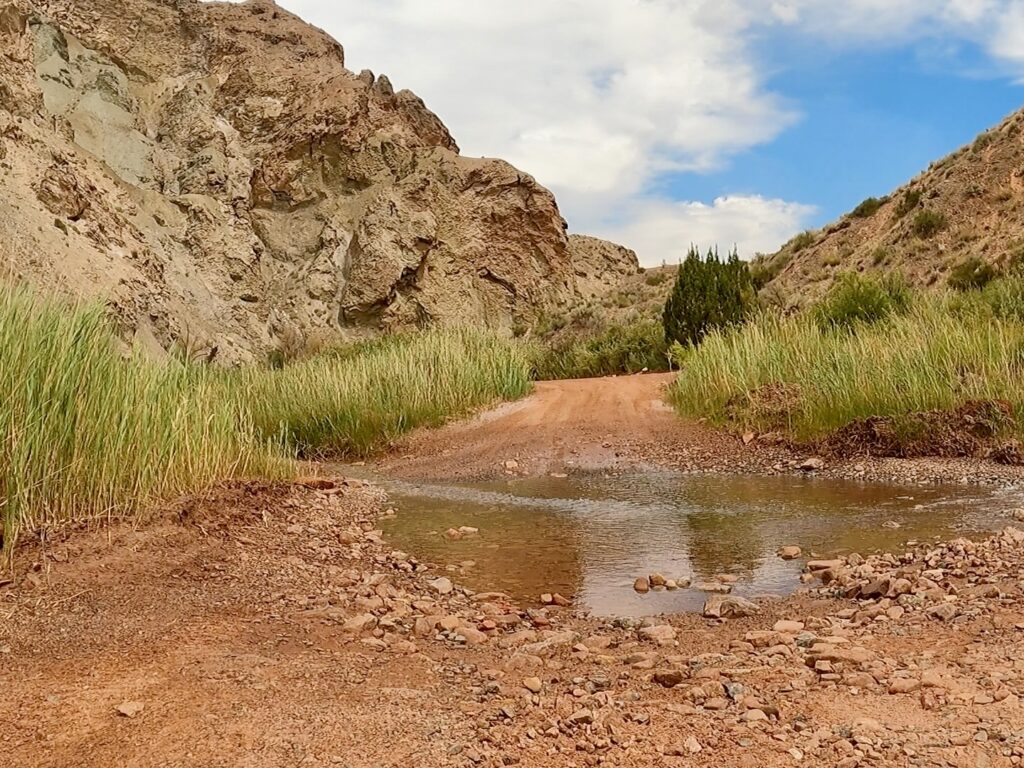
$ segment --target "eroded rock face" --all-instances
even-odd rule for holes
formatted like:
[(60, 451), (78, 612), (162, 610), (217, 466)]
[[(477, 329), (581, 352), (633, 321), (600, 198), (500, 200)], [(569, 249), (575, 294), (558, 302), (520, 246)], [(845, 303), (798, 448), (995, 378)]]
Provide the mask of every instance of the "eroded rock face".
[(600, 289), (606, 268), (616, 275), (637, 269), (631, 252), (587, 238), (587, 248), (572, 247), (553, 196), (530, 176), (499, 160), (463, 158), (445, 126), (412, 92), (395, 90), (386, 77), (348, 72), (340, 44), (267, 0), (235, 4), (204, 4), (193, 0), (0, 0), (0, 258), (15, 278), (107, 301), (126, 334), (158, 350), (178, 344), (197, 351), (217, 346), (221, 359), (242, 362), (261, 358), (284, 335), (311, 337), (442, 323), (471, 323), (507, 330)]
[(606, 293), (617, 285), (625, 278), (641, 271), (636, 253), (626, 247), (590, 236), (572, 234), (569, 238), (569, 248), (577, 289), (581, 297), (586, 299)]

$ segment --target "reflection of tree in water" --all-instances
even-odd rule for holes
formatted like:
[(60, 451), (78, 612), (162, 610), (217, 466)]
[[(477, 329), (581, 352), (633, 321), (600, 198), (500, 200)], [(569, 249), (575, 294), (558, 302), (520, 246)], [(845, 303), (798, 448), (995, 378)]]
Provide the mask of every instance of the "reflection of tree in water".
[(765, 485), (757, 479), (720, 478), (704, 478), (705, 482), (694, 482), (685, 489), (685, 503), (692, 511), (683, 518), (690, 549), (689, 554), (696, 577), (705, 579), (727, 572), (749, 578), (760, 564), (771, 545), (764, 540), (759, 517), (756, 513), (756, 504), (765, 500)]

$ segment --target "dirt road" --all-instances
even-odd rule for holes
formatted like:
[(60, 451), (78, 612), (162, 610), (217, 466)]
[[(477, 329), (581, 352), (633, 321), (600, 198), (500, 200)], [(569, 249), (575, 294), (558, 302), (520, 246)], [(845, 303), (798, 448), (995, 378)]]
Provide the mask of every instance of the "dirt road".
[[(674, 374), (654, 374), (538, 383), (533, 394), (521, 401), (505, 404), (466, 421), (457, 422), (437, 430), (420, 431), (399, 442), (389, 454), (376, 463), (376, 469), (384, 475), (414, 479), (490, 479), (499, 475), (534, 475), (593, 470), (624, 470), (654, 465), (683, 471), (765, 474), (801, 473), (800, 467), (813, 453), (790, 448), (774, 435), (748, 435), (752, 440), (695, 422), (680, 419), (665, 401), (665, 391)], [(1004, 466), (975, 459), (925, 459), (901, 460), (860, 457), (844, 460), (829, 458), (817, 473), (841, 478), (907, 482), (1024, 483), (1024, 468)]]
[(462, 478), (491, 476), (502, 473), (532, 475), (566, 471), (615, 469), (680, 458), (679, 453), (709, 468), (767, 462), (766, 451), (742, 451), (742, 442), (719, 431), (680, 420), (664, 399), (665, 389), (672, 380), (672, 373), (538, 383), (532, 396), (486, 412), (472, 420), (454, 423), (439, 430), (417, 433), (401, 443), (380, 465), (383, 472), (409, 477)]

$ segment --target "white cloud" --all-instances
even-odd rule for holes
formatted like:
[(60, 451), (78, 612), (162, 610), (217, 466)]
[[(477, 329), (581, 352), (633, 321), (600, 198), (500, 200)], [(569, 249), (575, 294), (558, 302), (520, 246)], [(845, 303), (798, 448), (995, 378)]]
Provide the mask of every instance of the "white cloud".
[(716, 199), (710, 204), (652, 199), (640, 199), (629, 204), (622, 222), (597, 232), (602, 236), (628, 244), (644, 257), (645, 264), (652, 265), (664, 261), (674, 264), (684, 256), (690, 245), (697, 245), (703, 251), (717, 246), (724, 255), (735, 246), (743, 256), (749, 257), (758, 252), (771, 252), (797, 232), (805, 228), (816, 209), (811, 206), (755, 196), (729, 196)]
[(804, 226), (812, 208), (792, 203), (747, 196), (725, 197), (710, 204), (676, 202), (649, 197), (653, 182), (664, 173), (713, 171), (741, 151), (770, 141), (800, 118), (796, 108), (770, 89), (749, 42), (766, 28), (783, 25), (833, 46), (893, 44), (939, 35), (976, 41), (1006, 61), (1024, 62), (1024, 14), (1015, 0), (599, 0), (281, 0), (282, 5), (328, 31), (344, 45), (349, 67), (389, 74), (396, 87), (413, 89), (444, 120), (467, 155), (500, 156), (531, 173), (555, 191), (572, 229), (618, 234), (650, 264), (674, 258), (679, 249), (664, 233), (680, 234), (667, 218), (679, 215), (685, 227), (699, 227), (699, 238), (738, 244), (745, 256), (753, 248), (771, 250)]

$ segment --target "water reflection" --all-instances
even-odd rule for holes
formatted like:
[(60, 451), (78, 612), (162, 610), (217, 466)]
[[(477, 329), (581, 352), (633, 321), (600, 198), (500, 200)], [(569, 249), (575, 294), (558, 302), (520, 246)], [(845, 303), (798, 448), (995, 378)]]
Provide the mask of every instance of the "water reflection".
[[(500, 589), (532, 601), (543, 592), (562, 591), (599, 615), (636, 615), (699, 609), (704, 595), (690, 590), (637, 595), (629, 588), (636, 577), (657, 571), (673, 579), (709, 580), (725, 572), (740, 577), (737, 594), (784, 594), (797, 587), (800, 562), (783, 562), (774, 555), (779, 547), (794, 544), (818, 555), (899, 549), (908, 539), (924, 539), (992, 529), (1004, 522), (1003, 510), (1022, 505), (1020, 492), (952, 487), (907, 487), (805, 478), (690, 476), (664, 472), (639, 475), (550, 477), (464, 485), (420, 485), (383, 481), (401, 514), (385, 526), (394, 545), (440, 563), (455, 564), (472, 559), (477, 564), (459, 578), (477, 589)], [(462, 526), (478, 527), (481, 534), (454, 542), (444, 538), (443, 531)]]

